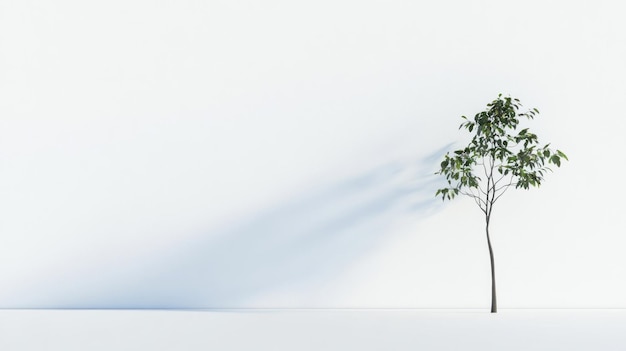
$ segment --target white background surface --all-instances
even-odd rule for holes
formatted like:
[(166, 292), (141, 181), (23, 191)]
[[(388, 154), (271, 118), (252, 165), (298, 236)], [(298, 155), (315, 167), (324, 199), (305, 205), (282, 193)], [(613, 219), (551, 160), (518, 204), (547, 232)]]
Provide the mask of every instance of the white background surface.
[(520, 98), (527, 107), (538, 107), (541, 113), (531, 126), (544, 142), (552, 142), (570, 156), (570, 162), (547, 178), (542, 190), (509, 194), (496, 210), (493, 227), (501, 307), (626, 307), (625, 224), (620, 205), (625, 193), (618, 180), (623, 169), (623, 98), (626, 94), (626, 30), (619, 1), (525, 1), (444, 1), (432, 3), (396, 1), (319, 1), (314, 3), (230, 1), (109, 1), (98, 4), (75, 1), (0, 1), (0, 307), (418, 307), (487, 308), (489, 301), (489, 266), (480, 213), (469, 200), (442, 205), (430, 197), (437, 185), (430, 177), (445, 146), (465, 140), (457, 129), (462, 114), (473, 116), (501, 92)]
[(623, 350), (626, 345), (625, 327), (626, 315), (625, 310), (504, 310), (496, 315), (474, 310), (379, 310), (209, 311), (6, 311), (0, 311), (0, 346), (4, 350), (20, 351), (45, 349), (53, 351), (94, 350), (204, 350), (208, 349), (231, 350), (387, 350), (521, 350)]

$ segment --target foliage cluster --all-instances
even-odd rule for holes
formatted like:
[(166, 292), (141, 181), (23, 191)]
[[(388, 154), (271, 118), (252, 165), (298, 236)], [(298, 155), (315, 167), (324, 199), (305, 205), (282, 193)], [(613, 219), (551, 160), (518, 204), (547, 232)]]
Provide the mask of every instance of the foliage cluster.
[(547, 171), (551, 171), (550, 164), (560, 167), (562, 159), (568, 160), (563, 151), (550, 149), (550, 144), (540, 145), (536, 134), (530, 132), (528, 127), (517, 131), (521, 118), (533, 119), (539, 112), (536, 108), (520, 113), (521, 104), (519, 100), (511, 97), (502, 97), (501, 93), (497, 99), (487, 105), (488, 109), (475, 115), (472, 121), (463, 115), (464, 122), (458, 127), (474, 133), (468, 146), (445, 155), (437, 174), (445, 176), (449, 186), (438, 190), (435, 195), (450, 200), (459, 194), (471, 196), (485, 214), (490, 214), (493, 204), (511, 187), (527, 189), (531, 186), (539, 187)]

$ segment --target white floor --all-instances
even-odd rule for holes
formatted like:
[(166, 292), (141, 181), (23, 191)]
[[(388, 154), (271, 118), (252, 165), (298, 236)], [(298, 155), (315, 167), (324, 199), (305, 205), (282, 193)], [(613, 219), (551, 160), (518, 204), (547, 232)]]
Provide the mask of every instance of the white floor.
[(25, 350), (182, 350), (471, 350), (626, 350), (626, 310), (502, 310), (494, 316), (485, 310), (0, 310), (0, 351)]

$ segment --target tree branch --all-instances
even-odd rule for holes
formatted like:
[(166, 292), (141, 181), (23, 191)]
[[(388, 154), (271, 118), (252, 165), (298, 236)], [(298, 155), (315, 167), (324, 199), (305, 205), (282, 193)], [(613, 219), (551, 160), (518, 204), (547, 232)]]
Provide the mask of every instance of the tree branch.
[[(489, 203), (488, 210), (485, 214), (486, 214), (487, 218), (490, 218), (493, 207), (493, 205), (495, 202), (494, 197), (495, 199), (495, 186), (493, 178), (494, 163), (493, 156), (489, 158), (490, 162), (490, 167), (488, 179), (487, 202)], [(489, 182), (491, 182), (491, 187), (489, 187)]]
[[(500, 187), (496, 189), (495, 189), (494, 193), (496, 193), (502, 189), (505, 188), (510, 187), (513, 182), (513, 177), (511, 174), (510, 179), (510, 180), (508, 184), (503, 185)], [(498, 180), (498, 182), (504, 178), (506, 176), (504, 176)], [(497, 185), (497, 182), (496, 183)]]
[[(463, 195), (465, 195), (471, 197), (482, 211), (485, 213), (486, 213), (486, 204), (483, 199), (476, 195), (475, 194), (461, 191), (459, 192)], [(482, 203), (485, 203), (485, 206), (483, 207)]]
[(500, 194), (496, 196), (493, 202), (495, 203), (512, 185), (516, 185), (518, 183), (513, 183), (513, 179), (511, 179), (511, 181), (507, 184), (499, 188), (500, 189), (504, 189)]
[(500, 181), (506, 177), (507, 176), (501, 173), (502, 175), (496, 182), (495, 180), (494, 186), (498, 184)]

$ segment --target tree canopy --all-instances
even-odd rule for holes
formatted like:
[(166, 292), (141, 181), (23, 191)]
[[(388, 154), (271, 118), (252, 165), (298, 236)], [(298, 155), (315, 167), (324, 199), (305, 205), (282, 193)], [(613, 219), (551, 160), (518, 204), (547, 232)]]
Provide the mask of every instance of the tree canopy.
[(519, 112), (522, 105), (518, 99), (500, 96), (487, 105), (488, 109), (475, 115), (473, 121), (462, 115), (464, 122), (458, 127), (474, 133), (469, 145), (464, 148), (446, 154), (437, 173), (445, 176), (449, 186), (436, 191), (436, 195), (449, 200), (460, 194), (470, 196), (484, 212), (490, 212), (492, 206), (506, 191), (510, 187), (529, 189), (530, 186), (538, 187), (542, 182), (547, 171), (552, 171), (548, 164), (553, 164), (560, 168), (562, 159), (569, 159), (562, 151), (550, 149), (550, 144), (540, 146), (537, 135), (531, 132), (526, 128), (516, 131), (522, 118), (533, 119), (539, 112), (535, 107), (526, 112)]

